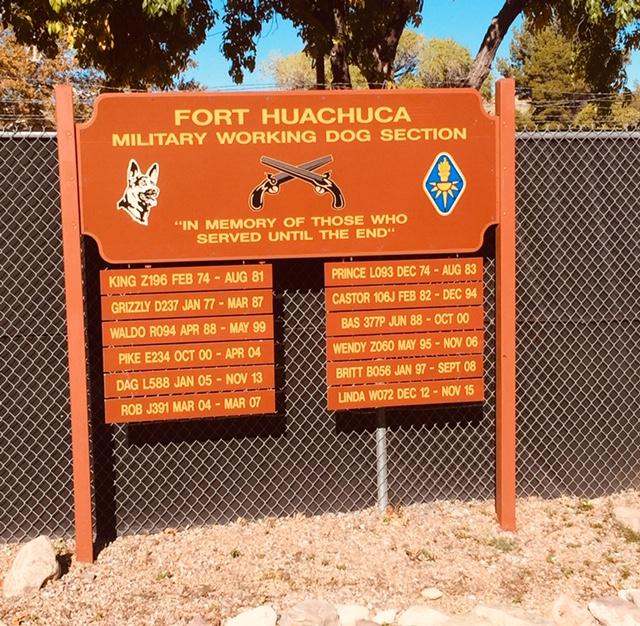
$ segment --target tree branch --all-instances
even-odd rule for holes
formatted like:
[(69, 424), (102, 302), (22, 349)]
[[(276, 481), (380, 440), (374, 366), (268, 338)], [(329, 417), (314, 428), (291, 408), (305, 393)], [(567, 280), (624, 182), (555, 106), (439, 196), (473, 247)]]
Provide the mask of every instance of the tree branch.
[(479, 89), (488, 75), (496, 55), (497, 50), (514, 20), (524, 9), (527, 5), (539, 0), (506, 0), (499, 13), (492, 20), (486, 32), (479, 50), (470, 69), (465, 82), (467, 86)]

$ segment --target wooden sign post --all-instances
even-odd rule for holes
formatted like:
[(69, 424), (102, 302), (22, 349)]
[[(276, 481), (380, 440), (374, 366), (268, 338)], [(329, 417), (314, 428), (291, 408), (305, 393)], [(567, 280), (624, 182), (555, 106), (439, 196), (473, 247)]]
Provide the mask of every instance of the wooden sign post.
[(515, 313), (514, 84), (509, 79), (497, 82), (497, 116), (486, 115), (478, 93), (469, 89), (356, 92), (111, 94), (98, 97), (90, 122), (74, 124), (71, 87), (59, 86), (56, 91), (68, 331), (77, 559), (93, 560), (92, 495), (88, 411), (81, 237), (93, 238), (106, 267), (100, 274), (104, 422), (117, 423), (258, 416), (265, 420), (276, 412), (276, 357), (272, 259), (325, 258), (327, 369), (326, 409), (340, 411), (376, 408), (380, 426), (385, 407), (483, 402), (484, 297), (482, 249), (488, 229), (496, 228), (497, 301), (496, 510), (502, 528), (515, 529)]

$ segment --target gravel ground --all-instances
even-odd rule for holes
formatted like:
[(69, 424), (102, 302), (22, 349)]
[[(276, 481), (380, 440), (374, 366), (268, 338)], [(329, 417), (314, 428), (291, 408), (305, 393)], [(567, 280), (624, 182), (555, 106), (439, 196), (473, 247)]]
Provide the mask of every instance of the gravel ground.
[[(0, 621), (10, 625), (184, 626), (198, 613), (216, 623), (246, 608), (269, 602), (278, 612), (305, 598), (318, 597), (336, 603), (359, 603), (375, 608), (404, 608), (424, 601), (419, 592), (433, 585), (445, 593), (443, 598), (433, 602), (434, 608), (453, 614), (466, 612), (480, 602), (500, 602), (532, 608), (546, 615), (554, 598), (564, 592), (583, 604), (596, 596), (610, 595), (620, 588), (640, 587), (640, 544), (638, 536), (621, 529), (612, 518), (613, 505), (640, 507), (640, 492), (628, 492), (588, 501), (568, 497), (555, 500), (521, 499), (518, 503), (518, 531), (512, 534), (499, 531), (490, 502), (441, 502), (388, 510), (384, 516), (373, 509), (347, 514), (269, 519), (178, 531), (170, 528), (159, 534), (121, 537), (101, 552), (94, 566), (74, 562), (72, 542), (56, 541), (56, 547), (63, 558), (72, 559), (68, 573), (29, 598), (0, 599)], [(0, 579), (6, 572), (19, 545), (0, 545)]]

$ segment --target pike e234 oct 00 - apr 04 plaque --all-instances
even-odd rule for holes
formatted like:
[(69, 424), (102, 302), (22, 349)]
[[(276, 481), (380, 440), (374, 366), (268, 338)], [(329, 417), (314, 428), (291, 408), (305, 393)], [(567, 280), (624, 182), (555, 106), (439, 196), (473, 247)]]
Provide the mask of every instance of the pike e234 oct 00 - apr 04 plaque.
[[(110, 94), (98, 97), (91, 120), (75, 125), (70, 88), (56, 89), (69, 338), (73, 430), (77, 440), (86, 441), (75, 457), (89, 459), (85, 389), (83, 317), (81, 236), (93, 238), (105, 265), (100, 274), (101, 322), (105, 419), (109, 422), (252, 416), (263, 420), (276, 411), (277, 363), (273, 293), (277, 280), (271, 259), (326, 258), (327, 397), (323, 409), (348, 410), (412, 404), (479, 402), (483, 401), (483, 248), (489, 228), (496, 226), (498, 377), (497, 423), (499, 476), (508, 476), (513, 466), (514, 347), (513, 83), (501, 80), (497, 87), (497, 116), (487, 115), (478, 93), (471, 89), (341, 92)], [(500, 519), (509, 527), (512, 508), (506, 495)], [(499, 479), (498, 491), (510, 493), (511, 479)], [(394, 347), (381, 356), (376, 350), (379, 339)], [(76, 464), (79, 482), (91, 480)]]

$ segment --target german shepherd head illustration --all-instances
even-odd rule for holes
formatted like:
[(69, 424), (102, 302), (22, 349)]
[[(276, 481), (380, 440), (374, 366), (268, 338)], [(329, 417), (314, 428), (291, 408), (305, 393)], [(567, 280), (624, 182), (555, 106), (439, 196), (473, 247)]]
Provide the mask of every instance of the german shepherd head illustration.
[(126, 187), (122, 197), (117, 204), (117, 209), (125, 210), (133, 220), (142, 225), (148, 225), (150, 210), (157, 205), (157, 199), (160, 191), (157, 185), (159, 173), (159, 167), (158, 163), (153, 163), (149, 168), (146, 173), (142, 172), (136, 160), (131, 159), (128, 166)]

